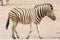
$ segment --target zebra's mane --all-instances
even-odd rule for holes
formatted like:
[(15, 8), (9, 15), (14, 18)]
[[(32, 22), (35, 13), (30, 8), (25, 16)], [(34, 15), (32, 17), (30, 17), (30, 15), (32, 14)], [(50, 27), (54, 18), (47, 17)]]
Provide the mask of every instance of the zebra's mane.
[(48, 3), (44, 3), (44, 4), (35, 5), (35, 8), (39, 6), (46, 5), (50, 5), (50, 6), (53, 11), (53, 7), (52, 4)]

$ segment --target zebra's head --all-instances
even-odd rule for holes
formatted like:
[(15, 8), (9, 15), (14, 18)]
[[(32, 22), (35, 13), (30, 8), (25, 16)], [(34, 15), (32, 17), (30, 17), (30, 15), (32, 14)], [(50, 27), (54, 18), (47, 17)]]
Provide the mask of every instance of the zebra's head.
[(53, 6), (51, 4), (47, 4), (49, 5), (48, 8), (47, 12), (47, 16), (53, 20), (53, 21), (56, 20), (56, 17), (53, 11)]
[(56, 18), (56, 17), (53, 11), (53, 6), (51, 4), (47, 3), (43, 4), (37, 5), (35, 7), (37, 10), (37, 14), (39, 18), (43, 18), (43, 17), (47, 16), (53, 20), (57, 19)]

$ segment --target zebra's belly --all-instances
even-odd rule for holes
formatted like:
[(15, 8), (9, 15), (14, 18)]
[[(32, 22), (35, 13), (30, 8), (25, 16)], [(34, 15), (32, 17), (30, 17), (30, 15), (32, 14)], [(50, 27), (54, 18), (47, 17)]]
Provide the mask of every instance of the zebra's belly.
[(20, 18), (20, 23), (23, 24), (30, 24), (31, 22), (31, 20), (29, 16), (25, 17), (27, 16), (23, 17)]
[(32, 22), (29, 20), (23, 20), (19, 22), (22, 24), (30, 24)]

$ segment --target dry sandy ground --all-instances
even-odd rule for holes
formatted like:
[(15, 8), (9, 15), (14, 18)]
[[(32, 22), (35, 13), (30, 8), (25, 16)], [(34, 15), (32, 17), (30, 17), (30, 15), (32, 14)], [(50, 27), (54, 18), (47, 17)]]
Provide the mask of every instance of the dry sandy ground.
[[(56, 21), (52, 21), (51, 19), (47, 17), (43, 18), (39, 25), (40, 25), (40, 29), (39, 27), (40, 32), (40, 36), (42, 36), (42, 37), (47, 39), (47, 38), (51, 39), (49, 38), (60, 38), (60, 6), (57, 2), (57, 4), (53, 4), (54, 8), (54, 12), (56, 16)], [(12, 26), (12, 22), (10, 20), (10, 24), (8, 29), (7, 31), (5, 26), (7, 21), (8, 15), (9, 10), (13, 8), (14, 7), (19, 7), (18, 5), (12, 6), (8, 6), (10, 5), (6, 6), (0, 6), (0, 39), (12, 39), (11, 35), (12, 36), (11, 28)], [(17, 26), (17, 28), (16, 28), (18, 32), (18, 36), (19, 35), (21, 39), (25, 39), (27, 36), (29, 32), (30, 28), (29, 24), (27, 25), (23, 25), (19, 23)], [(39, 39), (38, 36), (37, 30), (35, 24), (32, 23), (32, 31), (33, 31), (30, 36), (30, 39)], [(29, 8), (30, 6), (30, 8), (34, 6), (30, 5), (20, 5), (20, 7), (28, 7)]]

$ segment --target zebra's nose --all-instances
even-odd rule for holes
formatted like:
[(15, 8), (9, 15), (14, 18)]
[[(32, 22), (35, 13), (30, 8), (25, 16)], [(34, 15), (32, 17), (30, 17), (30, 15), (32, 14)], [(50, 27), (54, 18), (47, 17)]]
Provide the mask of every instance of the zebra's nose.
[(53, 16), (52, 19), (54, 22), (56, 20), (56, 16)]

